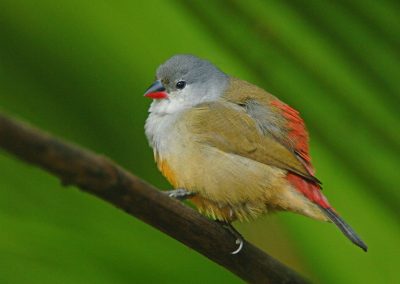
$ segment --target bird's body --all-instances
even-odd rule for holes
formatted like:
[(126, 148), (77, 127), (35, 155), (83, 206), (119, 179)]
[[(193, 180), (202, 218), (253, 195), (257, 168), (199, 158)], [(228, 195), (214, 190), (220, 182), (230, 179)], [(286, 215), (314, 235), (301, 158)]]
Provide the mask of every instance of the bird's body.
[[(289, 210), (322, 220), (327, 220), (318, 207), (298, 191), (288, 180), (285, 166), (305, 172), (305, 168), (292, 152), (282, 145), (270, 134), (264, 135), (260, 126), (261, 122), (251, 116), (251, 111), (246, 106), (246, 101), (260, 97), (268, 104), (268, 100), (277, 101), (275, 97), (248, 83), (235, 79), (230, 79), (232, 88), (226, 93), (230, 95), (217, 102), (205, 102), (193, 107), (170, 113), (153, 111), (150, 115), (146, 125), (147, 133), (153, 147), (158, 168), (175, 188), (184, 188), (197, 194), (192, 198), (192, 202), (198, 207), (200, 211), (217, 219), (228, 221), (250, 219), (270, 210)], [(285, 155), (289, 157), (288, 165), (284, 165), (276, 156)], [(275, 128), (284, 128), (283, 122), (281, 127), (278, 120)], [(238, 83), (245, 84), (244, 88), (237, 88)], [(239, 140), (237, 144), (230, 143), (233, 140)], [(272, 107), (266, 111), (276, 111)]]
[(150, 109), (150, 115), (146, 122), (146, 134), (153, 149), (158, 167), (174, 188), (182, 188), (195, 194), (190, 199), (201, 212), (215, 219), (228, 222), (253, 219), (268, 211), (283, 210), (299, 213), (323, 221), (333, 220), (349, 238), (353, 237), (352, 241), (367, 249), (347, 224), (340, 226), (341, 220), (322, 194), (319, 180), (315, 177), (308, 149), (308, 135), (303, 121), (295, 110), (264, 90), (247, 82), (228, 76), (209, 63), (193, 56), (179, 55), (172, 58), (158, 68), (157, 76), (159, 84), (158, 89), (151, 89), (148, 94), (155, 99)]

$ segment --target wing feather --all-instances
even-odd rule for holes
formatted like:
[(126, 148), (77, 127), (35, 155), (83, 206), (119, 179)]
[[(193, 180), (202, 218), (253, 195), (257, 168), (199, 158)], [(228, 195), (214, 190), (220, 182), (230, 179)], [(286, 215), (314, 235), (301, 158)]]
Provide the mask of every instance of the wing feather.
[(287, 180), (296, 188), (309, 199), (324, 208), (331, 208), (328, 202), (321, 192), (321, 183), (315, 176), (308, 148), (309, 140), (307, 131), (304, 122), (297, 111), (262, 89), (245, 81), (231, 78), (230, 87), (220, 101), (201, 105), (193, 113), (196, 117), (192, 120), (194, 124), (191, 128), (202, 141), (223, 151), (231, 152), (256, 161), (283, 169), (288, 171)]
[(264, 135), (253, 118), (246, 113), (245, 109), (232, 103), (222, 102), (203, 103), (187, 114), (192, 117), (186, 117), (185, 120), (192, 123), (187, 127), (193, 133), (195, 138), (200, 142), (219, 149), (225, 152), (232, 153), (269, 165), (290, 171), (299, 175), (307, 179), (314, 179), (295, 155), (279, 142), (272, 135)]

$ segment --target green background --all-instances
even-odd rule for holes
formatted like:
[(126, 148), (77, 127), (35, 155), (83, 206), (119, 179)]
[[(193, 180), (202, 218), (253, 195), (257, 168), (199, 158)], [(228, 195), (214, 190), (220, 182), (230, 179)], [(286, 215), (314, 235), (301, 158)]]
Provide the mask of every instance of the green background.
[[(153, 81), (155, 68), (173, 54), (190, 53), (208, 59), (228, 73), (262, 86), (299, 110), (306, 121), (311, 134), (311, 150), (318, 177), (324, 182), (324, 191), (333, 205), (356, 230), (370, 248), (366, 254), (345, 239), (335, 226), (288, 213), (266, 216), (251, 223), (235, 224), (247, 239), (318, 283), (395, 283), (398, 278), (400, 250), (399, 208), (400, 106), (400, 5), (398, 1), (344, 1), (227, 1), (76, 1), (34, 1), (0, 0), (0, 106), (3, 111), (24, 119), (50, 132), (110, 157), (137, 175), (163, 189), (170, 187), (157, 170), (143, 132), (149, 101), (141, 95)], [(241, 283), (240, 279), (181, 244), (113, 207), (74, 188), (63, 188), (58, 180), (36, 168), (27, 165), (0, 151), (0, 283), (205, 283)]]

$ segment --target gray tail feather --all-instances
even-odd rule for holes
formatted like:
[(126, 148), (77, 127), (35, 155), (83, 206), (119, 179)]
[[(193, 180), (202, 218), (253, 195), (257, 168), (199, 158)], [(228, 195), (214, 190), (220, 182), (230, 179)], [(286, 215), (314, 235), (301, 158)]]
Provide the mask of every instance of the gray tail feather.
[(333, 209), (320, 207), (334, 224), (342, 231), (344, 235), (356, 245), (363, 249), (366, 253), (368, 247), (367, 246), (360, 238), (355, 232), (342, 218), (337, 215)]

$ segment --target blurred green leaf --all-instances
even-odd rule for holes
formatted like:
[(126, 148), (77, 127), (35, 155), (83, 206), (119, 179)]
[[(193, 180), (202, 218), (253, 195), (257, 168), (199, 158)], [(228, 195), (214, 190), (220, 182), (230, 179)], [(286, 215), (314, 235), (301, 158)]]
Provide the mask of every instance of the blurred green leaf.
[[(0, 106), (2, 110), (21, 117), (42, 128), (108, 156), (143, 178), (162, 188), (170, 187), (157, 171), (143, 132), (149, 102), (141, 96), (153, 79), (156, 67), (171, 55), (178, 53), (191, 53), (210, 60), (228, 73), (258, 84), (300, 110), (310, 129), (313, 159), (325, 191), (331, 202), (369, 245), (369, 252), (365, 254), (348, 242), (335, 227), (292, 214), (281, 214), (238, 226), (249, 240), (271, 252), (275, 256), (320, 283), (395, 283), (396, 263), (400, 253), (396, 246), (400, 236), (398, 223), (400, 196), (397, 187), (400, 180), (396, 171), (400, 152), (399, 116), (400, 90), (400, 43), (399, 4), (394, 1), (246, 1), (73, 1), (63, 2), (2, 0), (0, 4)], [(241, 282), (237, 277), (168, 237), (120, 211), (73, 188), (62, 188), (53, 177), (17, 161), (0, 151), (0, 254), (0, 283), (103, 283), (154, 282), (170, 283)]]

